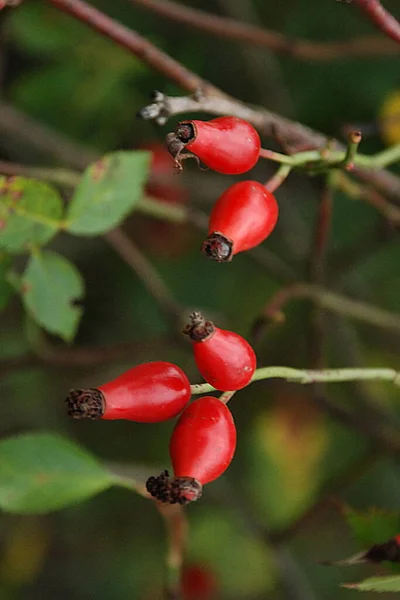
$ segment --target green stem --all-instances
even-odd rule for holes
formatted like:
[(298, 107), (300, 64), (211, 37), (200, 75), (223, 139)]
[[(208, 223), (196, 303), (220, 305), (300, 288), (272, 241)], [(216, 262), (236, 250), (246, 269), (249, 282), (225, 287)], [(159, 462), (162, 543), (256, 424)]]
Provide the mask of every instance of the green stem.
[(278, 169), (278, 171), (265, 183), (265, 187), (271, 192), (275, 192), (275, 190), (279, 188), (291, 172), (292, 168), (290, 165), (282, 164)]
[(356, 152), (359, 142), (355, 141), (350, 143), (347, 151), (330, 150), (328, 153), (325, 149), (300, 152), (290, 156), (265, 149), (260, 149), (260, 157), (285, 165), (296, 167), (304, 167), (316, 164), (319, 166), (332, 167), (346, 166), (349, 160), (353, 159), (352, 165), (356, 166), (378, 170), (389, 166), (394, 163), (400, 161), (400, 144), (395, 145), (381, 152), (374, 155), (368, 155), (360, 154)]
[(348, 138), (348, 144), (345, 156), (343, 162), (343, 167), (347, 170), (353, 170), (359, 145), (362, 139), (362, 135), (360, 131), (350, 131)]
[[(327, 383), (332, 382), (359, 381), (389, 381), (400, 387), (400, 372), (387, 368), (348, 368), (317, 370), (301, 370), (283, 366), (272, 366), (257, 369), (251, 379), (250, 383), (261, 380), (276, 378), (284, 379), (291, 382), (295, 382), (301, 384), (310, 384), (318, 382), (323, 382)], [(191, 386), (192, 395), (208, 393), (216, 389), (210, 385), (206, 383), (204, 384), (195, 384)]]
[(177, 203), (174, 204), (165, 202), (149, 196), (143, 196), (135, 206), (135, 209), (140, 212), (149, 216), (163, 220), (178, 223), (185, 223), (188, 219), (188, 211), (185, 207)]
[(6, 161), (0, 161), (0, 174), (5, 175), (12, 175), (28, 177), (71, 188), (76, 187), (81, 179), (81, 173), (69, 169), (61, 168), (41, 167), (17, 164)]

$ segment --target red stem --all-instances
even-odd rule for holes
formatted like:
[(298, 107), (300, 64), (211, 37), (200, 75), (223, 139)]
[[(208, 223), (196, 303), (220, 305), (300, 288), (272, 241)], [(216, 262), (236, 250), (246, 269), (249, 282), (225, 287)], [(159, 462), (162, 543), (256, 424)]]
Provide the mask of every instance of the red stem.
[(388, 36), (400, 44), (400, 24), (394, 16), (383, 7), (379, 0), (353, 0), (368, 16), (373, 23), (383, 32)]
[(219, 38), (237, 41), (268, 49), (278, 54), (308, 61), (327, 61), (341, 59), (345, 59), (350, 56), (369, 56), (398, 53), (397, 47), (389, 40), (369, 36), (329, 42), (320, 42), (286, 37), (280, 33), (229, 17), (221, 16), (188, 6), (183, 2), (178, 3), (170, 0), (129, 0), (133, 5), (137, 5), (162, 17), (196, 30), (204, 32)]

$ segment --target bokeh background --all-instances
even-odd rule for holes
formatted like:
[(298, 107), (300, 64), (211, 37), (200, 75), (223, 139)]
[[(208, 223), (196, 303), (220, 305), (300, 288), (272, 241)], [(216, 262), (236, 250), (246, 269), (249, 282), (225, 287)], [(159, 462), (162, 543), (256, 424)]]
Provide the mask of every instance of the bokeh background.
[[(208, 571), (212, 590), (187, 598), (324, 600), (353, 597), (354, 592), (339, 589), (339, 585), (380, 571), (370, 566), (347, 571), (320, 566), (317, 561), (342, 558), (360, 549), (339, 509), (342, 502), (363, 510), (371, 506), (396, 510), (400, 504), (400, 471), (394, 455), (359, 429), (377, 413), (395, 419), (399, 394), (389, 384), (332, 385), (322, 390), (277, 382), (260, 382), (238, 393), (230, 403), (238, 427), (238, 446), (234, 462), (224, 477), (207, 487), (200, 502), (188, 508), (190, 530), (187, 565)], [(70, 165), (57, 154), (0, 125), (0, 158), (26, 164), (83, 167), (88, 156), (117, 149), (156, 148), (154, 168), (165, 184), (151, 192), (169, 202), (177, 202), (206, 211), (233, 179), (201, 171), (187, 161), (182, 175), (177, 175), (159, 146), (178, 119), (162, 127), (136, 119), (136, 112), (147, 103), (154, 88), (175, 95), (183, 92), (121, 48), (40, 0), (26, 0), (20, 7), (0, 12), (0, 104), (14, 107), (76, 143), (75, 163)], [(174, 423), (147, 425), (119, 422), (73, 422), (67, 419), (63, 400), (70, 387), (96, 387), (133, 365), (150, 359), (177, 362), (195, 383), (200, 381), (188, 344), (179, 339), (179, 327), (168, 319), (140, 280), (101, 238), (78, 238), (60, 234), (51, 245), (74, 262), (86, 279), (85, 313), (75, 343), (77, 347), (109, 347), (126, 341), (127, 351), (115, 353), (106, 363), (71, 366), (53, 365), (45, 357), (15, 365), (9, 360), (37, 349), (18, 299), (12, 300), (1, 315), (0, 354), (5, 363), (0, 384), (0, 436), (40, 430), (60, 433), (77, 441), (105, 462), (144, 476), (169, 466), (168, 441)], [(328, 312), (321, 315), (307, 299), (298, 299), (285, 306), (285, 320), (259, 330), (253, 326), (274, 293), (286, 283), (279, 260), (287, 264), (298, 282), (308, 280), (323, 179), (294, 174), (277, 192), (281, 216), (276, 230), (265, 244), (266, 261), (242, 254), (229, 265), (210, 264), (198, 251), (204, 234), (190, 225), (170, 225), (135, 213), (125, 221), (125, 229), (166, 282), (184, 314), (196, 307), (220, 324), (254, 340), (260, 366), (278, 364), (306, 368), (315, 363), (316, 319), (323, 322), (322, 357), (324, 366), (378, 366), (399, 368), (400, 334)], [(122, 490), (113, 489), (77, 506), (43, 517), (0, 516), (0, 600), (38, 599), (159, 600), (162, 596), (166, 539), (162, 521), (151, 502)], [(125, 0), (92, 3), (146, 37), (182, 63), (239, 99), (261, 105), (343, 140), (347, 127), (358, 126), (364, 131), (363, 152), (372, 153), (384, 148), (391, 137), (382, 131), (380, 116), (385, 102), (400, 86), (399, 54), (309, 62), (275, 55), (266, 49), (219, 39), (171, 22)], [(324, 279), (327, 288), (394, 313), (400, 309), (400, 245), (395, 229), (372, 205), (335, 192)], [(188, 5), (265, 26), (292, 37), (324, 41), (379, 34), (354, 6), (332, 1), (192, 0)], [(357, 422), (352, 428), (337, 416), (333, 406), (346, 407)], [(251, 175), (264, 182), (275, 170), (263, 161)], [(400, 17), (398, 3), (393, 0), (385, 5)], [(47, 341), (60, 351), (62, 343), (55, 338)]]

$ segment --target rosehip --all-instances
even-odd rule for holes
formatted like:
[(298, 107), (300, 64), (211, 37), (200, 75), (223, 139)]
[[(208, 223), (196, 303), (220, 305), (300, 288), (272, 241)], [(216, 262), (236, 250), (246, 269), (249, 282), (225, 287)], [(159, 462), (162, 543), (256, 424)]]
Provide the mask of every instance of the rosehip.
[(184, 600), (208, 600), (212, 598), (216, 598), (219, 590), (218, 580), (215, 573), (208, 565), (202, 564), (194, 564), (190, 565), (186, 565), (183, 569), (181, 579), (182, 592)]
[(242, 337), (235, 332), (219, 329), (210, 321), (206, 321), (200, 312), (195, 312), (190, 315), (191, 322), (184, 331), (193, 343), (194, 357), (198, 368), (205, 380), (218, 390), (224, 391), (239, 390), (248, 384), (256, 368), (256, 355), (250, 344)]
[(151, 495), (163, 502), (184, 504), (198, 499), (201, 495), (203, 485), (216, 479), (227, 469), (234, 455), (236, 444), (236, 430), (232, 415), (227, 406), (216, 397), (207, 396), (199, 399), (190, 404), (181, 415), (174, 429), (170, 442), (170, 454), (175, 477), (171, 478), (166, 470), (158, 477), (150, 477), (145, 485)]
[(203, 243), (202, 250), (208, 257), (218, 262), (229, 262), (235, 254), (247, 250), (256, 246), (266, 239), (274, 229), (278, 216), (278, 206), (274, 195), (261, 184), (255, 181), (248, 180), (231, 185), (218, 199), (211, 212), (209, 223), (209, 235)]
[(148, 423), (161, 422), (176, 416), (180, 413), (189, 401), (191, 394), (190, 382), (184, 372), (176, 365), (161, 361), (141, 364), (129, 370), (113, 380), (97, 388), (77, 389), (70, 392), (66, 400), (68, 407), (68, 414), (74, 418), (79, 419), (83, 418), (112, 420), (122, 419)]
[(170, 135), (167, 139), (168, 148), (179, 166), (181, 166), (180, 159), (187, 158), (187, 154), (181, 155), (182, 150), (188, 150), (200, 159), (203, 164), (218, 172), (226, 174), (239, 174), (244, 173), (254, 167), (258, 160), (261, 145), (259, 135), (253, 126), (245, 120), (230, 116), (216, 118), (207, 122), (198, 120), (184, 121), (178, 124), (174, 134)]

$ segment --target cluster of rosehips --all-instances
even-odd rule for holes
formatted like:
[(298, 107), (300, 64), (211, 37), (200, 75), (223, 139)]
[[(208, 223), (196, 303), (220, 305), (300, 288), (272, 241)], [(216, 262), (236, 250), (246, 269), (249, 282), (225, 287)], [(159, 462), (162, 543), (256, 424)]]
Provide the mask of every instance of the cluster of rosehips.
[[(189, 404), (192, 390), (188, 378), (178, 366), (167, 362), (150, 362), (133, 368), (112, 381), (97, 388), (72, 390), (67, 399), (69, 413), (73, 418), (108, 419), (126, 419), (138, 422), (160, 422), (180, 415), (170, 439), (170, 453), (174, 474), (172, 478), (166, 470), (157, 477), (150, 477), (146, 485), (148, 492), (159, 501), (184, 504), (200, 498), (203, 485), (218, 478), (230, 464), (236, 448), (236, 431), (233, 419), (223, 397), (205, 396)], [(229, 262), (235, 254), (255, 247), (268, 237), (277, 223), (278, 209), (274, 194), (258, 181), (246, 180), (233, 185), (224, 192), (213, 207), (209, 223), (209, 234), (203, 245), (204, 254), (219, 262)], [(235, 117), (220, 117), (207, 122), (193, 120), (179, 123), (175, 131), (167, 135), (167, 147), (180, 170), (182, 160), (194, 156), (200, 162), (218, 172), (226, 174), (242, 174), (254, 167), (260, 156), (261, 143), (258, 133), (250, 123)], [(191, 341), (197, 366), (204, 379), (216, 389), (225, 392), (240, 390), (250, 382), (256, 367), (256, 358), (253, 348), (238, 334), (220, 329), (196, 311), (185, 331)]]
[[(150, 362), (134, 367), (113, 380), (96, 388), (71, 390), (66, 400), (69, 415), (77, 419), (123, 419), (147, 423), (161, 422), (181, 414), (175, 426), (170, 442), (170, 455), (175, 477), (170, 477), (166, 470), (159, 477), (150, 477), (146, 485), (148, 492), (162, 502), (183, 504), (198, 499), (201, 495), (203, 485), (218, 478), (228, 467), (234, 455), (236, 444), (236, 430), (231, 412), (223, 400), (213, 396), (204, 396), (189, 404), (191, 388), (188, 378), (178, 366), (167, 362)], [(256, 357), (253, 349), (244, 338), (233, 332), (220, 329), (195, 311), (190, 317), (190, 322), (184, 331), (190, 338), (197, 367), (206, 381), (219, 391), (237, 391), (250, 382), (256, 367)]]
[[(257, 246), (269, 236), (275, 227), (278, 216), (278, 207), (275, 197), (265, 185), (253, 180), (245, 180), (232, 185), (219, 197), (212, 210), (209, 222), (209, 234), (203, 244), (202, 249), (206, 256), (218, 262), (229, 262), (235, 254)], [(180, 122), (173, 133), (168, 134), (166, 140), (167, 148), (175, 160), (177, 166), (182, 170), (182, 160), (193, 156), (206, 166), (220, 173), (233, 175), (242, 174), (254, 167), (260, 156), (261, 143), (258, 133), (250, 123), (237, 117), (223, 116), (206, 122), (197, 120)]]

